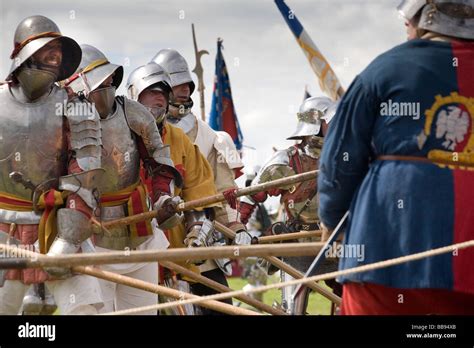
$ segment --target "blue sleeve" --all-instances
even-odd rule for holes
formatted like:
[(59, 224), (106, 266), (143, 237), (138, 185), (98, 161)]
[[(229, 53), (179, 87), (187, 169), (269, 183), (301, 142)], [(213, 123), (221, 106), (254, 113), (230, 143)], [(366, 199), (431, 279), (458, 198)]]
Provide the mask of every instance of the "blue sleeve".
[(322, 222), (330, 228), (334, 228), (345, 213), (349, 208), (355, 192), (366, 175), (372, 153), (371, 143), (372, 139), (372, 131), (375, 119), (378, 113), (377, 102), (364, 85), (361, 76), (357, 76), (342, 99), (335, 115), (330, 125), (328, 133), (324, 143), (320, 161), (320, 171), (318, 179), (319, 207), (319, 216)]

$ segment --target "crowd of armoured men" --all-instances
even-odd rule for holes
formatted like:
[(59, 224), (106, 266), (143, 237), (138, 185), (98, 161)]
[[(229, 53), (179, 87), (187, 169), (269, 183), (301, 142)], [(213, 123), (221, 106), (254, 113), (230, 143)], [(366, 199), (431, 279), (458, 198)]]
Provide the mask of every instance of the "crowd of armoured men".
[[(45, 16), (32, 16), (22, 20), (15, 31), (12, 65), (5, 83), (0, 86), (0, 119), (2, 123), (2, 140), (0, 145), (0, 239), (4, 242), (35, 246), (35, 250), (50, 256), (86, 252), (131, 249), (142, 250), (169, 247), (197, 247), (230, 243), (249, 244), (252, 238), (246, 226), (247, 221), (259, 214), (254, 210), (270, 195), (281, 195), (284, 208), (284, 223), (278, 225), (286, 231), (317, 229), (316, 186), (314, 182), (258, 194), (241, 200), (237, 207), (226, 204), (188, 211), (183, 214), (171, 213), (163, 219), (95, 231), (91, 220), (107, 221), (153, 209), (173, 211), (180, 200), (190, 200), (236, 188), (235, 179), (243, 166), (230, 136), (224, 132), (216, 132), (192, 113), (194, 84), (186, 60), (174, 49), (161, 49), (149, 63), (132, 70), (126, 85), (127, 97), (115, 95), (124, 75), (123, 67), (110, 62), (100, 50), (62, 35), (56, 24)], [(157, 303), (156, 295), (82, 275), (76, 275), (61, 267), (50, 267), (44, 270), (10, 270), (0, 273), (0, 314), (48, 313), (58, 306), (61, 314), (91, 314)], [(315, 169), (327, 126), (335, 111), (335, 105), (327, 98), (315, 97), (305, 100), (297, 115), (297, 129), (290, 139), (299, 141), (295, 146), (276, 152), (252, 181), (259, 183)], [(224, 285), (231, 272), (230, 259), (198, 260), (188, 267)], [(156, 263), (103, 266), (112, 271), (154, 283), (159, 281)], [(175, 277), (175, 286), (198, 295), (212, 294), (212, 289)], [(235, 241), (229, 241), (211, 227), (210, 220), (219, 221), (236, 233)], [(288, 263), (304, 270), (310, 260), (303, 258), (289, 258)], [(301, 304), (308, 298), (304, 293)], [(174, 230), (166, 236), (164, 231)]]

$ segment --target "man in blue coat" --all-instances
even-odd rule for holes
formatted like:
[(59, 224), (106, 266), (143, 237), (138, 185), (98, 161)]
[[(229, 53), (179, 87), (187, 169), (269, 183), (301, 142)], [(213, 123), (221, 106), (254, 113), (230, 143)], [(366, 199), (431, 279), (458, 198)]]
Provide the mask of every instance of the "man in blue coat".
[[(346, 253), (340, 260), (340, 270), (432, 249), (474, 239), (474, 128), (474, 0), (406, 0), (398, 8), (407, 21), (409, 41), (392, 49), (378, 57), (355, 79), (342, 99), (332, 123), (322, 152), (318, 182), (320, 202), (319, 214), (322, 222), (330, 230), (336, 226), (346, 211), (350, 211), (345, 233), (345, 250), (362, 250), (364, 255)], [(445, 254), (374, 271), (347, 275), (338, 279), (344, 286), (342, 314), (474, 314), (474, 273), (470, 267), (474, 257), (474, 249), (463, 249), (450, 254)]]

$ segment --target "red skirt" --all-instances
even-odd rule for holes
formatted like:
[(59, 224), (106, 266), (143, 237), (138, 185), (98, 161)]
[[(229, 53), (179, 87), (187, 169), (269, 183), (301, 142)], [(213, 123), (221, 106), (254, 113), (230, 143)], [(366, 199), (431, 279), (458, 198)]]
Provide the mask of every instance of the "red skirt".
[(343, 285), (343, 295), (342, 300), (341, 315), (426, 315), (430, 314), (443, 315), (474, 315), (474, 294), (463, 293), (441, 289), (404, 289), (388, 287), (372, 283), (347, 283)]
[[(5, 277), (6, 280), (18, 280), (22, 281), (26, 285), (34, 283), (42, 283), (48, 279), (47, 273), (40, 268), (29, 268), (27, 269), (17, 269), (7, 270)], [(20, 241), (23, 247), (30, 251), (34, 251), (34, 244), (38, 237), (38, 225), (17, 225), (16, 229), (13, 235), (13, 237)], [(0, 223), (0, 230), (9, 234), (10, 224)]]

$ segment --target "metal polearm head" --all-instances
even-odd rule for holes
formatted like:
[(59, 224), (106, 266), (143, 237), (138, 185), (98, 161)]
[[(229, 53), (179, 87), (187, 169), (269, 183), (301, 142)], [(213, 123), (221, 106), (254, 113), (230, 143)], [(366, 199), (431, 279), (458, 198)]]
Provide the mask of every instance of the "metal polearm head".
[(33, 193), (36, 188), (36, 185), (34, 184), (29, 180), (24, 177), (23, 173), (22, 173), (18, 171), (14, 171), (9, 174), (9, 178), (14, 182), (20, 184), (26, 189), (28, 189), (32, 191)]
[(197, 75), (198, 81), (198, 89), (200, 96), (200, 102), (201, 116), (203, 121), (205, 121), (205, 107), (204, 90), (205, 88), (203, 78), (203, 68), (201, 62), (201, 57), (205, 54), (209, 54), (208, 50), (198, 50), (196, 37), (195, 33), (194, 24), (192, 24), (192, 30), (194, 49), (196, 61), (196, 65), (192, 71)]

